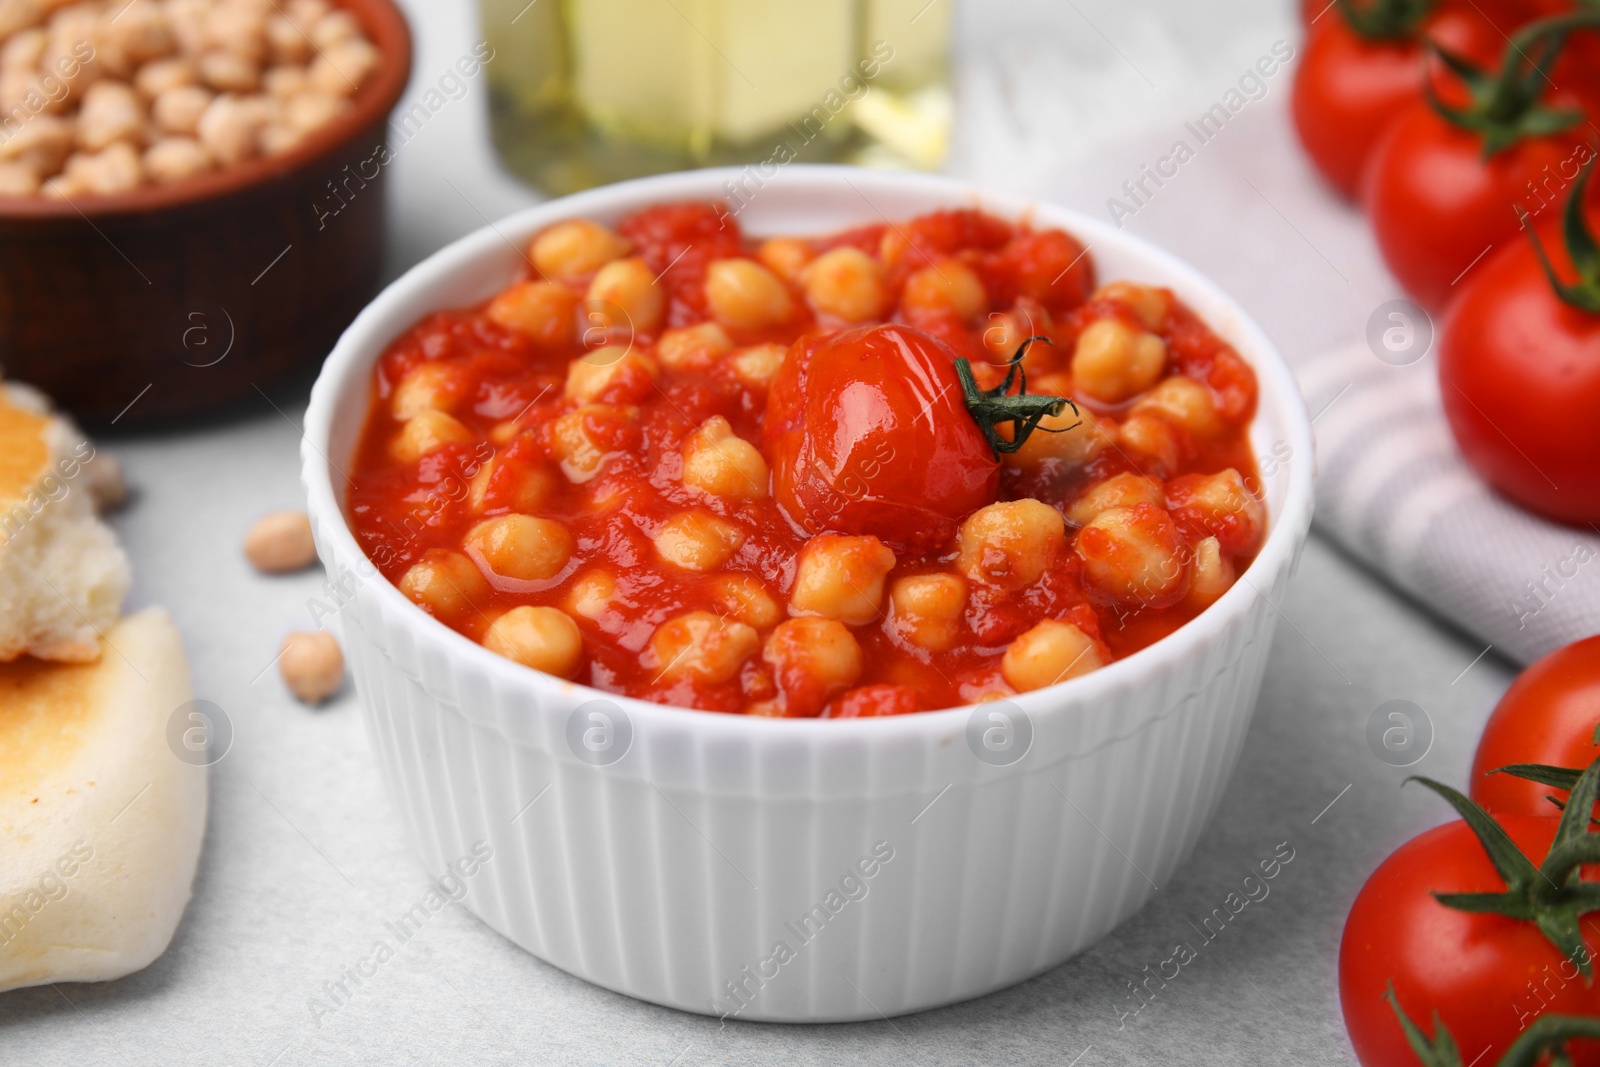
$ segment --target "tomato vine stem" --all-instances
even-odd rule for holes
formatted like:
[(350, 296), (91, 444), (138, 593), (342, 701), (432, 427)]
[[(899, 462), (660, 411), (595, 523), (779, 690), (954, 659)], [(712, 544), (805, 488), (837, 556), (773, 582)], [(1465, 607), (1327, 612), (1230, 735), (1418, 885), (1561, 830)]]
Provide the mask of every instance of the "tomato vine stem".
[(1563, 240), (1570, 259), (1578, 275), (1578, 281), (1571, 283), (1564, 282), (1558, 275), (1534, 227), (1529, 225), (1527, 229), (1542, 269), (1558, 297), (1571, 306), (1593, 314), (1600, 314), (1600, 247), (1588, 224), (1585, 212), (1588, 185), (1600, 155), (1600, 151), (1591, 150), (1594, 154), (1574, 183), (1564, 210), (1562, 225)]
[(1359, 5), (1352, 0), (1335, 0), (1339, 12), (1353, 32), (1368, 41), (1410, 41), (1416, 38), (1422, 22), (1436, 8), (1437, 0), (1375, 0)]
[[(965, 405), (997, 457), (1018, 451), (1035, 430), (1052, 433), (1067, 432), (1082, 425), (1081, 418), (1071, 426), (1051, 429), (1039, 425), (1042, 419), (1059, 415), (1069, 407), (1075, 415), (1081, 415), (1071, 398), (1027, 393), (1026, 371), (1021, 362), (1029, 345), (1036, 340), (1052, 343), (1047, 337), (1035, 336), (1024, 339), (1008, 362), (1006, 376), (999, 385), (986, 391), (979, 387), (968, 359), (959, 356), (953, 363), (963, 388)], [(1000, 434), (999, 425), (1010, 423), (1012, 430), (1010, 440)], [(1015, 394), (1010, 393), (1014, 380), (1019, 388)]]
[[(1592, 1039), (1600, 1038), (1600, 1018), (1557, 1014), (1542, 1016), (1522, 1032), (1493, 1067), (1534, 1067), (1538, 1063), (1571, 1064), (1567, 1054), (1567, 1044), (1575, 1038)], [(1423, 1067), (1464, 1067), (1464, 1062), (1456, 1042), (1436, 1010), (1433, 1016), (1433, 1034), (1430, 1039), (1403, 1010), (1391, 983), (1384, 994), (1395, 1014), (1410, 1047)]]

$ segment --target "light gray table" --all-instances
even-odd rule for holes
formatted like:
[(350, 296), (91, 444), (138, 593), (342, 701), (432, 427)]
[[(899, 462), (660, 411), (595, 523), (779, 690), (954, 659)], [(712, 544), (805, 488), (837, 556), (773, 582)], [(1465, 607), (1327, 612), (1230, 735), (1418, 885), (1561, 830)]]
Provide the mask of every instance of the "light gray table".
[[(309, 1006), (426, 888), (379, 778), (352, 693), (315, 712), (293, 702), (268, 666), (283, 632), (308, 625), (321, 574), (265, 579), (250, 571), (238, 551), (242, 532), (263, 510), (299, 505), (297, 421), (306, 397), (301, 386), (216, 421), (106, 442), (125, 462), (136, 498), (116, 520), (137, 573), (132, 605), (166, 604), (186, 637), (199, 695), (224, 707), (237, 730), (232, 751), (213, 769), (211, 818), (194, 898), (171, 950), (148, 970), (113, 984), (46, 987), (0, 996), (0, 1064), (220, 1064), (537, 1063), (738, 1064), (847, 1062), (1129, 1064), (1352, 1063), (1336, 994), (1336, 951), (1345, 911), (1365, 876), (1393, 846), (1448, 815), (1442, 803), (1375, 758), (1364, 739), (1368, 716), (1387, 699), (1413, 700), (1430, 715), (1437, 739), (1415, 772), (1461, 781), (1482, 722), (1512, 669), (1406, 601), (1317, 539), (1281, 608), (1284, 620), (1242, 760), (1219, 813), (1192, 860), (1141, 914), (1079, 958), (1042, 977), (977, 1002), (888, 1022), (820, 1027), (729, 1024), (654, 1007), (592, 987), (527, 955), (454, 906), (437, 915), (336, 1014), (318, 1019)], [(962, 11), (962, 128), (952, 170), (1100, 211), (1131, 156), (1100, 148), (1127, 131), (1176, 126), (1278, 38), (1296, 39), (1287, 3), (1271, 0), (1200, 4), (1080, 2), (1059, 7), (1015, 2)], [(1309, 235), (1317, 247), (1226, 240), (1233, 221), (1201, 175), (1167, 197), (1164, 239), (1229, 285), (1241, 255), (1282, 256), (1279, 282), (1239, 294), (1289, 352), (1358, 335), (1367, 290), (1322, 292), (1319, 271), (1374, 262), (1358, 231)], [(483, 130), (481, 86), (405, 148), (396, 165), (393, 271), (534, 197), (494, 169)], [(1285, 872), (1140, 1013), (1130, 1016), (1127, 983), (1169, 955), (1260, 859), (1286, 841), (1295, 854)], [(431, 83), (474, 39), (465, 0), (410, 1), (420, 42), (412, 92)], [(1262, 151), (1264, 173), (1300, 167), (1283, 147), (1281, 79), (1252, 128), (1229, 133), (1241, 151)]]

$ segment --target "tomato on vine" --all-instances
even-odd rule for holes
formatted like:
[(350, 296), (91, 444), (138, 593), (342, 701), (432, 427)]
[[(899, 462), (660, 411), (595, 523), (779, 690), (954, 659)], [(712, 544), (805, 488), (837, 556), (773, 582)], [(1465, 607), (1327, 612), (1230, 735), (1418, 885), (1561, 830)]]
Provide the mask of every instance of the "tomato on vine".
[(1570, 790), (1578, 774), (1577, 769), (1566, 772), (1571, 777), (1534, 779), (1495, 771), (1508, 767), (1527, 772), (1527, 764), (1552, 765), (1556, 768), (1582, 768), (1600, 755), (1595, 736), (1600, 720), (1600, 638), (1599, 634), (1558, 649), (1529, 666), (1507, 690), (1488, 720), (1473, 760), (1470, 793), (1473, 800), (1493, 813), (1548, 815), (1556, 811), (1548, 798), (1554, 790)]

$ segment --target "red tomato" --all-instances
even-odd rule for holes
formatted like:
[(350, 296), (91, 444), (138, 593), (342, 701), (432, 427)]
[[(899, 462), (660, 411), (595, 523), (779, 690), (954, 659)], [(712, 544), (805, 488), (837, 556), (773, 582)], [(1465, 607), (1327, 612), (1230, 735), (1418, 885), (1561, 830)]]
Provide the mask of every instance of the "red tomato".
[(1087, 300), (1094, 285), (1094, 265), (1084, 248), (1075, 238), (1060, 230), (1020, 232), (998, 250), (981, 256), (977, 266), (991, 301), (1001, 306), (1013, 304), (1020, 298), (1031, 298), (1053, 311), (1068, 310)]
[(996, 499), (999, 467), (994, 451), (965, 406), (964, 392), (954, 367), (955, 352), (935, 337), (909, 327), (891, 324), (804, 337), (794, 345), (770, 391), (763, 435), (772, 464), (774, 496), (790, 521), (812, 534), (826, 532), (876, 536), (890, 546), (926, 550), (948, 543), (961, 519)]
[(916, 691), (907, 685), (877, 684), (858, 687), (845, 693), (830, 703), (823, 713), (824, 718), (847, 718), (878, 717), (916, 712), (919, 706)]
[(1470, 796), (1492, 813), (1555, 815), (1557, 810), (1545, 797), (1560, 793), (1551, 787), (1492, 771), (1506, 765), (1532, 763), (1582, 769), (1600, 755), (1592, 739), (1600, 720), (1600, 634), (1564, 647), (1538, 660), (1518, 677), (1499, 702), (1484, 729), (1473, 761)]
[(1322, 176), (1342, 194), (1353, 199), (1359, 194), (1362, 175), (1382, 135), (1408, 105), (1422, 101), (1427, 68), (1420, 39), (1423, 35), (1454, 52), (1489, 65), (1497, 60), (1505, 38), (1497, 28), (1476, 10), (1445, 9), (1427, 20), (1418, 39), (1400, 40), (1369, 39), (1356, 32), (1337, 9), (1322, 15), (1309, 37), (1292, 86), (1291, 113), (1301, 144)]
[[(1545, 1013), (1600, 1015), (1600, 984), (1586, 985), (1574, 964), (1529, 921), (1455, 910), (1434, 899), (1433, 892), (1501, 892), (1507, 888), (1466, 822), (1458, 820), (1427, 831), (1403, 845), (1380, 865), (1361, 889), (1346, 921), (1338, 959), (1340, 996), (1347, 1032), (1363, 1067), (1416, 1067), (1418, 1062), (1383, 994), (1391, 981), (1401, 1006), (1428, 1031), (1435, 1011), (1454, 1037), (1466, 1061), (1494, 1065), (1526, 1025)], [(1516, 847), (1536, 865), (1544, 860), (1559, 825), (1556, 817), (1502, 816), (1499, 821)], [(1586, 1067), (1600, 1066), (1600, 1042), (1575, 1041), (1572, 1063)], [(1595, 881), (1594, 871), (1583, 869), (1582, 880)], [(1538, 988), (1543, 999), (1534, 999), (1529, 983)]]
[[(1600, 523), (1600, 354), (1600, 316), (1567, 304), (1555, 294), (1528, 239), (1517, 236), (1514, 243), (1491, 256), (1468, 275), (1441, 328), (1439, 369), (1443, 404), (1453, 434), (1466, 459), (1483, 478), (1512, 500), (1551, 519), (1578, 524)], [(1566, 267), (1552, 209), (1540, 227), (1544, 246), (1558, 266)], [(1590, 206), (1590, 227), (1600, 229), (1600, 206)]]
[(1425, 102), (1412, 105), (1390, 127), (1378, 145), (1366, 175), (1365, 201), (1384, 260), (1408, 292), (1426, 307), (1442, 311), (1460, 280), (1470, 280), (1494, 249), (1518, 238), (1519, 206), (1536, 207), (1532, 189), (1546, 178), (1545, 169), (1555, 170), (1586, 158), (1586, 127), (1523, 140), (1485, 160), (1483, 137), (1447, 122)]

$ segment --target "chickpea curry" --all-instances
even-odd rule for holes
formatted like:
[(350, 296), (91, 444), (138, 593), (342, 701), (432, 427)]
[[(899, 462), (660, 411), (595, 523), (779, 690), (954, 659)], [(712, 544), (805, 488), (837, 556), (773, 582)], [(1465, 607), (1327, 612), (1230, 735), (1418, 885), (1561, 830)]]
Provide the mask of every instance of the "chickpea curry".
[(1258, 396), (1252, 369), (1169, 291), (1116, 280), (1096, 287), (1092, 258), (1072, 236), (961, 209), (815, 238), (748, 239), (721, 204), (681, 203), (650, 207), (607, 227), (585, 220), (562, 221), (531, 240), (527, 276), (479, 307), (431, 314), (394, 342), (374, 370), (373, 404), (352, 471), (348, 507), (356, 535), (381, 572), (424, 611), (495, 652), (527, 666), (611, 692), (705, 710), (787, 717), (864, 717), (952, 707), (1041, 688), (1094, 670), (1168, 635), (1226, 592), (1257, 552), (1268, 522), (1247, 434)]

